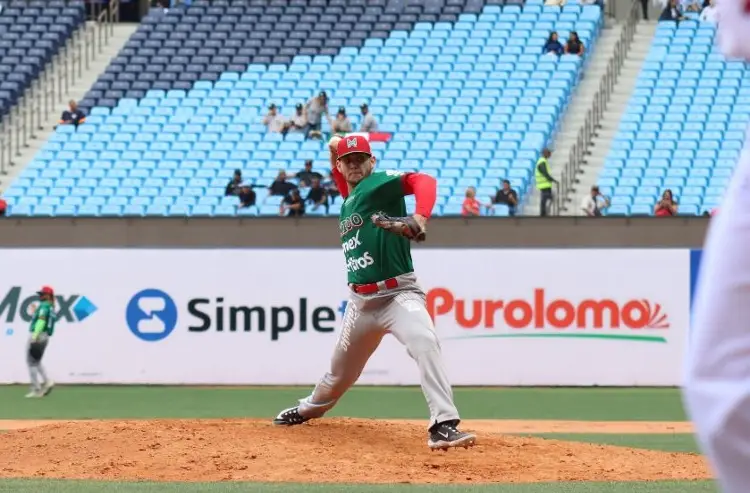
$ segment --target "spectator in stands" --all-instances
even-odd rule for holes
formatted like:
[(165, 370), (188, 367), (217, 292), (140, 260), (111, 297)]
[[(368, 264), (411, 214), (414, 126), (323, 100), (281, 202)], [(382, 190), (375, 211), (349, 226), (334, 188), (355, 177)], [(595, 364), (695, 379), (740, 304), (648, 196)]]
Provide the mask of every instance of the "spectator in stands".
[(716, 24), (718, 20), (717, 11), (715, 4), (715, 0), (709, 0), (707, 5), (703, 9), (700, 15), (700, 21), (705, 22)]
[(1, 198), (0, 199), (0, 217), (2, 217), (6, 215), (7, 209), (7, 202)]
[(542, 152), (542, 157), (540, 157), (536, 164), (535, 171), (535, 179), (537, 188), (540, 194), (540, 216), (546, 216), (548, 209), (551, 205), (553, 198), (552, 188), (553, 184), (558, 182), (550, 175), (548, 159), (551, 157), (551, 151), (546, 147)]
[(341, 134), (349, 133), (353, 131), (353, 128), (350, 120), (346, 114), (346, 109), (343, 107), (339, 107), (335, 120), (328, 118), (332, 133)]
[(321, 91), (318, 96), (310, 99), (305, 106), (305, 115), (307, 122), (307, 128), (306, 133), (307, 137), (313, 137), (312, 133), (316, 132), (318, 137), (320, 136), (322, 117), (324, 113), (328, 117), (328, 99), (325, 91)]
[(369, 111), (369, 106), (365, 103), (360, 106), (362, 116), (362, 120), (359, 131), (362, 132), (376, 132), (378, 129), (378, 125), (377, 121), (373, 115)]
[(598, 186), (592, 186), (590, 194), (584, 197), (583, 198), (580, 205), (583, 214), (590, 217), (595, 217), (602, 216), (602, 212), (608, 208), (610, 204), (610, 199), (601, 193)]
[(242, 182), (242, 173), (240, 169), (235, 169), (234, 173), (232, 178), (227, 185), (225, 191), (225, 196), (229, 196), (238, 195), (240, 191), (240, 185)]
[(304, 187), (309, 187), (314, 179), (321, 180), (323, 179), (323, 176), (319, 173), (312, 170), (313, 164), (313, 160), (307, 160), (304, 165), (304, 169), (293, 176), (299, 180), (299, 186)]
[(481, 204), (476, 198), (476, 191), (474, 187), (467, 187), (465, 194), (465, 198), (462, 204), (462, 216), (467, 217), (476, 216), (480, 216), (480, 210)]
[(565, 46), (565, 53), (583, 56), (585, 51), (585, 47), (583, 43), (580, 39), (576, 31), (572, 31), (570, 34)]
[(285, 180), (287, 177), (285, 171), (280, 170), (276, 178), (269, 187), (269, 195), (286, 197), (292, 190), (297, 188), (297, 186)]
[(655, 206), (654, 211), (655, 216), (676, 216), (678, 211), (678, 203), (674, 200), (672, 192), (670, 189), (666, 189), (663, 194), (661, 198)]
[(252, 184), (248, 183), (244, 183), (240, 188), (239, 195), (239, 201), (238, 208), (245, 208), (257, 205), (256, 204), (256, 194), (252, 188)]
[(508, 206), (508, 212), (510, 216), (515, 216), (516, 210), (518, 203), (518, 196), (516, 191), (511, 188), (510, 180), (505, 179), (502, 183), (502, 187), (498, 189), (494, 198), (492, 198), (492, 203), (490, 207), (494, 209), (493, 204), (504, 204)]
[(683, 15), (682, 10), (677, 1), (678, 0), (669, 0), (669, 2), (660, 16), (659, 21), (671, 21), (678, 22), (685, 19)]
[(564, 49), (563, 45), (559, 41), (557, 32), (552, 32), (549, 37), (543, 48), (543, 54), (554, 54), (559, 56), (564, 53)]
[(69, 103), (69, 109), (62, 112), (61, 118), (58, 124), (70, 124), (76, 127), (81, 124), (85, 122), (86, 116), (83, 111), (78, 108), (76, 101), (72, 100)]
[(306, 117), (304, 113), (304, 106), (301, 104), (297, 104), (295, 109), (295, 113), (285, 124), (285, 130), (289, 132), (305, 132), (307, 127), (307, 121)]
[(305, 203), (312, 203), (312, 210), (316, 210), (322, 205), (326, 210), (326, 214), (328, 211), (328, 203), (326, 191), (322, 186), (319, 178), (313, 178), (312, 180), (311, 187), (305, 200)]
[(301, 197), (298, 189), (294, 187), (290, 192), (282, 201), (280, 207), (280, 216), (287, 212), (287, 216), (292, 217), (299, 217), (305, 214), (305, 209), (304, 202)]
[(285, 125), (285, 119), (278, 112), (277, 106), (274, 104), (270, 104), (268, 112), (262, 121), (264, 125), (266, 125), (269, 132), (283, 132)]
[(327, 180), (323, 182), (323, 186), (326, 190), (327, 195), (331, 200), (331, 204), (336, 200), (334, 199), (340, 195), (340, 193), (333, 177), (333, 173), (329, 171), (329, 176)]
[(681, 0), (680, 6), (684, 12), (692, 12), (696, 13), (701, 12), (701, 0)]
[(544, 6), (564, 6), (565, 4), (565, 0), (545, 0)]

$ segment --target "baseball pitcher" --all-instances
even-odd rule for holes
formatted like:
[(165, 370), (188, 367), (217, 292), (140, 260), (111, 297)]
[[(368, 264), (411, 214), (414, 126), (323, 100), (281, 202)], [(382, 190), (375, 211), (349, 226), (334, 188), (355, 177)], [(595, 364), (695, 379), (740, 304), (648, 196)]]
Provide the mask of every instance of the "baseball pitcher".
[(40, 304), (33, 309), (33, 314), (30, 326), (31, 336), (27, 348), (27, 361), (31, 382), (31, 389), (26, 398), (35, 398), (47, 396), (54, 389), (54, 383), (47, 376), (41, 362), (50, 338), (53, 334), (56, 320), (56, 315), (54, 311), (54, 291), (50, 286), (46, 286), (36, 293), (40, 298)]
[[(701, 447), (711, 463), (724, 493), (745, 493), (750, 490), (750, 369), (750, 212), (750, 149), (746, 147), (741, 156), (718, 213), (713, 219), (706, 239), (700, 273), (700, 282), (693, 308), (691, 337), (689, 342), (683, 391), (687, 410), (694, 423)], [(721, 0), (717, 5), (719, 20), (717, 36), (725, 56), (750, 60), (750, 0)]]
[[(386, 334), (391, 333), (404, 345), (419, 367), (422, 388), (430, 411), (428, 446), (434, 450), (461, 446), (467, 448), (475, 444), (475, 435), (458, 431), (459, 415), (453, 401), (452, 391), (442, 361), (439, 342), (431, 319), (426, 309), (424, 293), (417, 283), (412, 264), (410, 241), (424, 241), (427, 221), (435, 204), (437, 188), (436, 180), (429, 175), (394, 171), (374, 171), (376, 160), (372, 154), (369, 142), (364, 136), (357, 135), (342, 138), (335, 135), (329, 143), (333, 176), (344, 199), (340, 215), (339, 229), (350, 291), (350, 300), (347, 306), (340, 335), (334, 350), (330, 370), (318, 384), (311, 395), (301, 400), (299, 405), (282, 411), (273, 422), (279, 425), (297, 425), (324, 415), (358, 379), (365, 365)], [(407, 217), (404, 196), (415, 194), (416, 214)]]

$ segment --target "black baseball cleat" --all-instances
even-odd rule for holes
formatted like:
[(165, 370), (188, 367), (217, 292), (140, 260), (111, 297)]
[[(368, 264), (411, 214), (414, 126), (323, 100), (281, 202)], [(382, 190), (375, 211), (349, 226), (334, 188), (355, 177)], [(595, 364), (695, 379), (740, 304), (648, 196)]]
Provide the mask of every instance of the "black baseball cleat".
[(457, 428), (458, 421), (447, 421), (434, 426), (429, 433), (428, 445), (431, 450), (447, 450), (450, 448), (461, 447), (468, 448), (475, 445), (477, 437), (473, 434), (460, 431)]
[(299, 414), (299, 408), (296, 406), (291, 408), (281, 411), (278, 416), (274, 419), (273, 423), (276, 425), (284, 425), (288, 426), (301, 424), (311, 419), (304, 417)]

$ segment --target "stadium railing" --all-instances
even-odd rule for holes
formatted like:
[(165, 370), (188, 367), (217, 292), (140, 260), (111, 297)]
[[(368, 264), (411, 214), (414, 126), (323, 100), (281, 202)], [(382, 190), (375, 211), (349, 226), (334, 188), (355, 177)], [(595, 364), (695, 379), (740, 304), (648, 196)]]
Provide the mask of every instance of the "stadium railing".
[(636, 27), (641, 17), (639, 1), (633, 0), (630, 6), (630, 10), (619, 40), (615, 43), (614, 51), (607, 64), (607, 69), (600, 81), (599, 87), (574, 144), (570, 151), (567, 161), (563, 169), (555, 200), (555, 214), (560, 215), (565, 201), (569, 200), (568, 196), (576, 181), (583, 162), (588, 152), (589, 143), (600, 127), (600, 123), (607, 105), (611, 97), (635, 35)]
[(91, 63), (107, 44), (114, 31), (114, 25), (119, 22), (119, 0), (110, 0), (109, 8), (102, 8), (97, 3), (84, 28), (75, 31), (70, 39), (51, 60), (18, 102), (5, 117), (0, 118), (0, 175), (6, 175), (11, 167), (17, 164), (16, 160), (22, 153), (22, 149), (28, 147), (29, 139), (36, 139), (36, 132), (43, 130), (49, 115), (54, 113), (74, 84), (82, 77), (84, 68), (88, 70)]

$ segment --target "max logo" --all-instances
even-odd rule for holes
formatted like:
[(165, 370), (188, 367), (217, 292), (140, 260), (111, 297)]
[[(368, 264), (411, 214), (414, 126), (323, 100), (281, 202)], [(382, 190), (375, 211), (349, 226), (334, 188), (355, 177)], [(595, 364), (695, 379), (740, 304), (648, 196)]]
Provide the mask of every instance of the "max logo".
[[(0, 320), (4, 317), (4, 321), (8, 323), (13, 323), (17, 315), (23, 322), (29, 322), (32, 317), (30, 309), (31, 305), (39, 302), (39, 297), (35, 295), (24, 297), (20, 286), (13, 286), (0, 301)], [(92, 315), (98, 308), (85, 296), (75, 294), (67, 296), (57, 295), (55, 298), (56, 303), (55, 307), (58, 320), (64, 320), (68, 322), (80, 322)]]
[(355, 138), (351, 139), (347, 139), (346, 142), (347, 148), (355, 148), (357, 145), (357, 139)]

